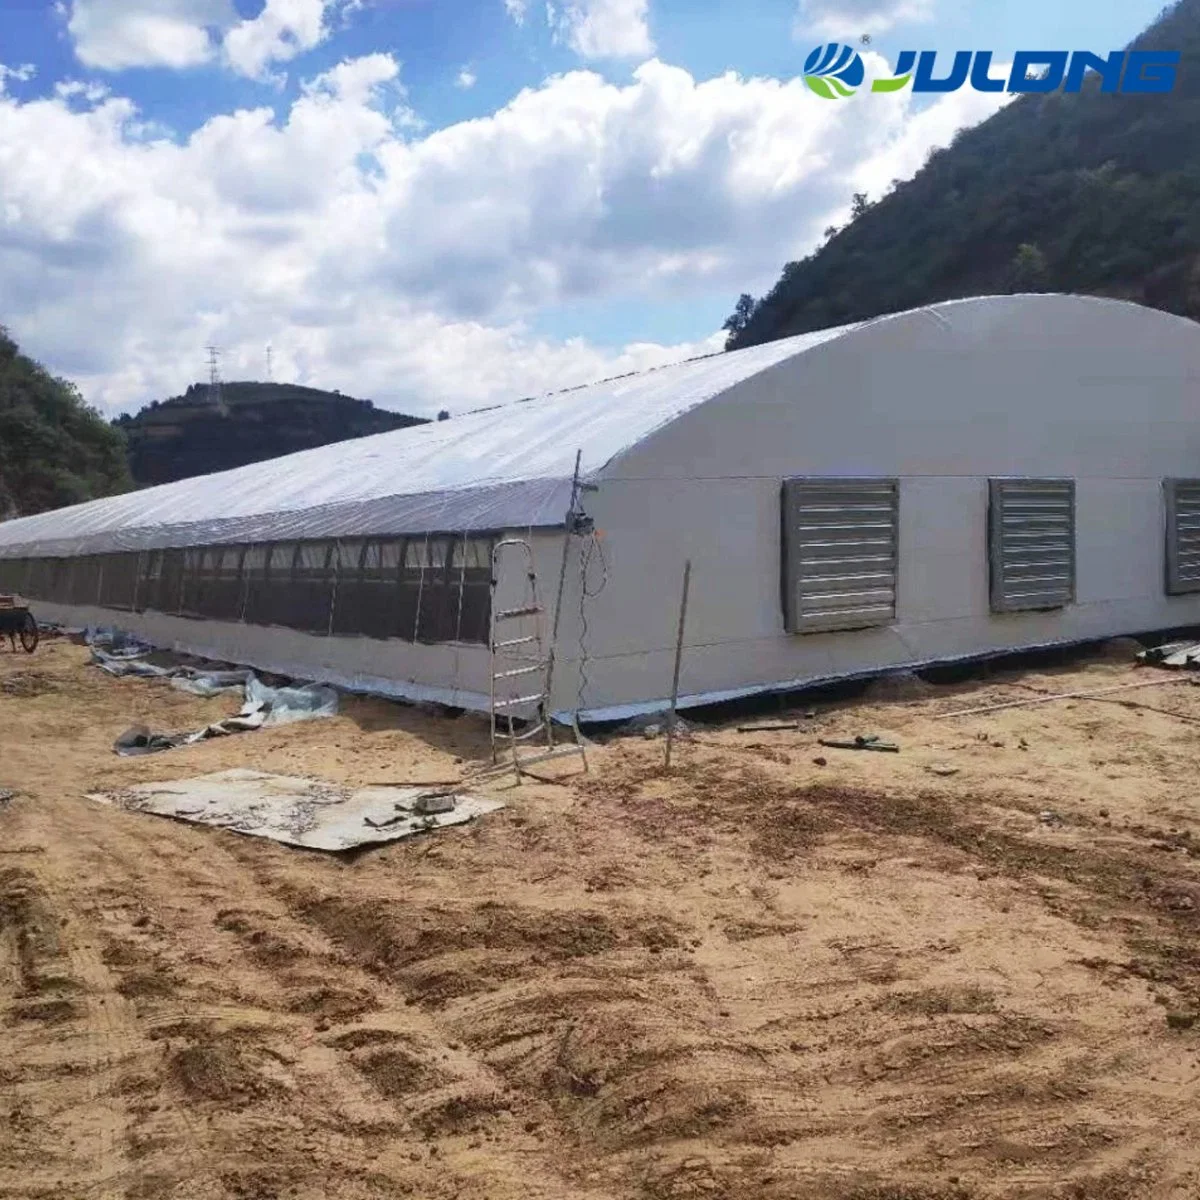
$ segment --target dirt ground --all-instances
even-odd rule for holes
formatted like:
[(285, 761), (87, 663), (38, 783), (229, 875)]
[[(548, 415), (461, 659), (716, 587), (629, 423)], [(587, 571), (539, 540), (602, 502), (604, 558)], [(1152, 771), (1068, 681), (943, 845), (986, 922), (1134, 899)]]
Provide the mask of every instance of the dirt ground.
[[(141, 1200), (366, 1200), (381, 1197), (475, 1200), (971, 1200), (984, 1197), (1181, 1198), (1200, 1195), (1200, 982), (1200, 801), (1197, 797), (1200, 689), (1119, 653), (920, 690), (926, 695), (822, 704), (799, 732), (738, 733), (735, 721), (700, 727), (665, 775), (660, 741), (610, 737), (592, 751), (590, 776), (560, 765), (562, 784), (490, 785), (509, 807), (472, 825), (346, 858), (315, 854), (92, 803), (86, 791), (245, 766), (356, 783), (450, 779), (485, 752), (484, 722), (375, 701), (348, 700), (339, 718), (253, 733), (132, 760), (113, 755), (112, 739), (133, 722), (184, 730), (234, 711), (235, 700), (198, 700), (157, 681), (111, 679), (87, 664), (84, 648), (52, 641), (31, 657), (0, 650), (0, 785), (18, 793), (0, 808), (0, 1196)], [(954, 708), (1157, 678), (1163, 687), (949, 719)], [(822, 748), (815, 739), (865, 733), (898, 741), (899, 755)]]

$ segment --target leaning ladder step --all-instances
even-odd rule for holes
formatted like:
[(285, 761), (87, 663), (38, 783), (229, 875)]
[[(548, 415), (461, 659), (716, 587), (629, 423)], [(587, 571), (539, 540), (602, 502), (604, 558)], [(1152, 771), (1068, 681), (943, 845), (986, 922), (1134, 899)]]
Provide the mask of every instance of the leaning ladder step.
[(520, 733), (514, 733), (512, 737), (512, 741), (519, 742), (530, 740), (544, 732), (546, 727), (544, 722), (538, 722)]
[(495, 620), (501, 620), (512, 619), (529, 616), (539, 615), (543, 612), (543, 608), (539, 605), (535, 604), (511, 609), (498, 611), (495, 615)]
[(495, 701), (495, 705), (496, 709), (515, 707), (525, 704), (542, 701), (544, 697), (543, 693), (537, 693), (524, 696), (509, 698)]
[(505, 679), (532, 674), (540, 671), (544, 671), (545, 668), (543, 663), (537, 663), (533, 665), (502, 671), (495, 673), (494, 678), (499, 679)]
[(584, 748), (578, 744), (564, 744), (551, 750), (529, 756), (519, 758), (519, 764), (521, 768), (539, 763), (572, 755), (584, 755)]

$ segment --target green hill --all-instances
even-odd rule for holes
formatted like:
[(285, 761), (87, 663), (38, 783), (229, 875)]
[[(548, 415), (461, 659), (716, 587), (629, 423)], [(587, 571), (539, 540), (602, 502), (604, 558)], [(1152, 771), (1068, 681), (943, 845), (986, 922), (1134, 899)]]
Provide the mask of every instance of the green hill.
[(855, 218), (808, 258), (787, 264), (774, 288), (760, 300), (745, 295), (727, 324), (729, 350), (966, 295), (1035, 291), (1061, 291), (1126, 298), (1188, 316), (1200, 317), (1200, 0), (1181, 0), (1135, 41), (1134, 48), (1183, 51), (1177, 85), (1171, 94), (1101, 94), (1094, 76), (1079, 94), (1024, 95), (932, 156), (920, 172), (876, 202), (855, 196)]
[(23, 354), (5, 330), (0, 327), (0, 520), (34, 513), (124, 491), (131, 486), (122, 434), (84, 403), (73, 384), (50, 375), (42, 366)]
[(192, 384), (183, 395), (149, 405), (134, 416), (124, 415), (113, 422), (127, 440), (130, 472), (140, 487), (224, 470), (339, 441), (424, 423), (423, 419), (379, 409), (370, 402), (319, 389), (287, 384), (232, 381), (221, 385), (219, 405), (213, 401), (207, 384)]

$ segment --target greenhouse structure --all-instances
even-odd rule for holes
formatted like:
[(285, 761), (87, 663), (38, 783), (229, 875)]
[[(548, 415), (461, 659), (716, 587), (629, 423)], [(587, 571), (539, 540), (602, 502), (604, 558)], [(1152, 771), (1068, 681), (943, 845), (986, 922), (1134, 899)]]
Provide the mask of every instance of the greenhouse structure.
[[(314, 449), (258, 464), (0, 523), (0, 591), (26, 595), (40, 620), (122, 628), (161, 646), (362, 691), (487, 711), (493, 664), (489, 641), (492, 610), (519, 605), (528, 581), (516, 555), (492, 579), (492, 545), (512, 537), (532, 546), (542, 602), (553, 608), (566, 539), (566, 567), (550, 708), (556, 716), (605, 721), (661, 708), (672, 687), (683, 563), (692, 562), (680, 675), (680, 706), (967, 658), (1200, 623), (1200, 325), (1125, 301), (1041, 294), (965, 299), (698, 359), (441, 421)], [(584, 519), (567, 524), (578, 455)]]

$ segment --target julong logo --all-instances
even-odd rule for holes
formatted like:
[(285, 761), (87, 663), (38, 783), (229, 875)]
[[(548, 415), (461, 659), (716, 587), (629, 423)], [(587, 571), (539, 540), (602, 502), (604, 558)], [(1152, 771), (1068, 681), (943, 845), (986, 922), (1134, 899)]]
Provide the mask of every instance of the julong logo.
[[(1182, 53), (1175, 51), (1115, 51), (1107, 55), (1066, 51), (1017, 51), (1007, 74), (994, 75), (992, 51), (957, 51), (948, 70), (935, 51), (903, 51), (891, 76), (872, 80), (871, 92), (899, 92), (911, 84), (913, 93), (949, 93), (968, 86), (980, 92), (1037, 93), (1079, 93), (1088, 74), (1097, 75), (1101, 93), (1162, 94), (1173, 90)], [(849, 45), (832, 43), (815, 48), (804, 62), (803, 79), (812, 92), (827, 100), (853, 96), (866, 77), (862, 57)]]
[(808, 87), (819, 96), (827, 100), (852, 96), (865, 78), (865, 66), (860, 56), (851, 46), (831, 43), (813, 50), (806, 60), (804, 66), (804, 80)]

